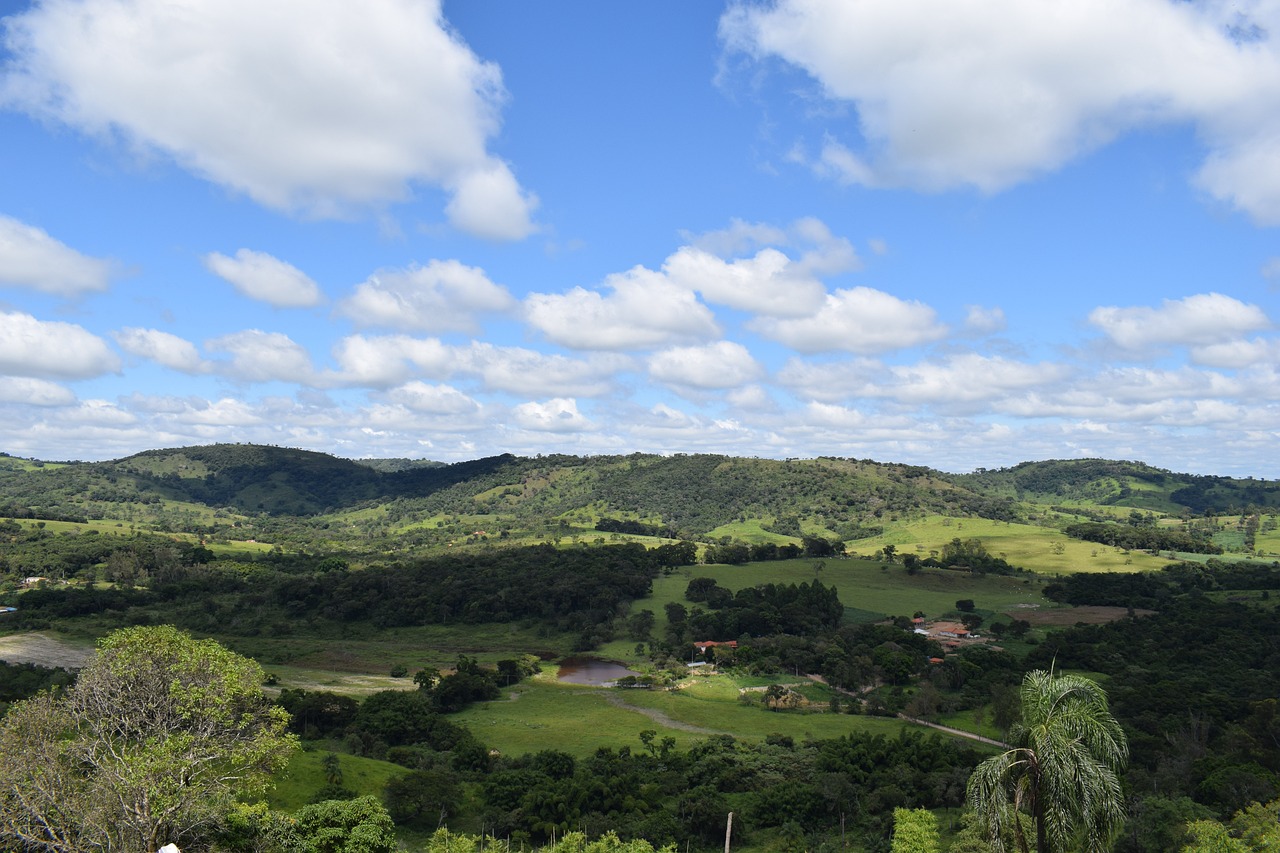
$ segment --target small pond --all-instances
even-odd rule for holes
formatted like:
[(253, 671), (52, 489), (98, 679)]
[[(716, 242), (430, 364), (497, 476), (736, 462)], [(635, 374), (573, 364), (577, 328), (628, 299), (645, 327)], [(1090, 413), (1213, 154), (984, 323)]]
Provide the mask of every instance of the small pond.
[(561, 662), (557, 677), (561, 682), (591, 686), (607, 686), (626, 676), (634, 676), (639, 674), (615, 662), (583, 657), (568, 658)]

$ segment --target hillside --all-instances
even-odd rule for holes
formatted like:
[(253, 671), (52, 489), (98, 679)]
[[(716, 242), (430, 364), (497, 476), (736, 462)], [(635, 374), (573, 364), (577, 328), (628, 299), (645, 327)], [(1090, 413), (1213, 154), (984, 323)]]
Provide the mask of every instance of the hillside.
[(879, 541), (897, 527), (928, 516), (1061, 526), (1084, 519), (1105, 520), (1128, 508), (1179, 518), (1263, 510), (1280, 504), (1280, 485), (1263, 481), (1177, 474), (1130, 461), (1065, 460), (1025, 463), (1008, 469), (953, 475), (918, 466), (847, 459), (774, 460), (702, 454), (524, 458), (506, 455), (453, 464), (355, 461), (315, 452), (268, 446), (226, 444), (149, 451), (106, 463), (46, 463), (0, 456), (0, 516), (126, 522), (147, 528), (334, 551), (436, 549), (493, 539), (536, 541), (599, 536), (598, 531), (719, 542), (798, 542), (802, 536)]

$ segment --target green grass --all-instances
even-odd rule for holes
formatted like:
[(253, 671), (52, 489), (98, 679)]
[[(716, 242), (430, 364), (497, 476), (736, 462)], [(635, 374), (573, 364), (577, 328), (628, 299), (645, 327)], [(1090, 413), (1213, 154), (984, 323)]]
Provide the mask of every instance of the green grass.
[(892, 524), (881, 536), (857, 541), (850, 545), (850, 550), (865, 554), (873, 552), (888, 544), (894, 545), (899, 555), (913, 553), (922, 558), (928, 557), (931, 550), (941, 551), (943, 545), (954, 539), (979, 538), (992, 555), (1001, 556), (1011, 564), (1041, 574), (1049, 575), (1107, 571), (1128, 572), (1160, 568), (1166, 560), (1136, 551), (1127, 554), (1118, 549), (1073, 539), (1053, 528), (973, 518), (959, 519), (943, 516), (928, 516)]
[[(510, 756), (554, 748), (583, 758), (601, 747), (639, 746), (639, 732), (648, 729), (675, 740), (680, 749), (708, 736), (707, 732), (689, 732), (664, 723), (663, 719), (741, 738), (760, 739), (775, 732), (799, 739), (838, 737), (853, 731), (893, 734), (910, 725), (896, 719), (827, 713), (823, 702), (815, 712), (774, 712), (739, 702), (739, 687), (771, 684), (771, 679), (739, 679), (726, 675), (699, 675), (678, 691), (617, 690), (610, 688), (589, 688), (559, 684), (548, 673), (509, 691), (510, 698), (477, 705), (451, 717), (469, 728), (481, 742)], [(800, 685), (804, 691), (826, 696), (826, 689), (793, 678), (780, 681)], [(656, 719), (643, 713), (642, 709), (662, 715)]]
[[(297, 751), (284, 771), (273, 777), (274, 786), (267, 792), (266, 800), (272, 808), (292, 813), (306, 805), (314, 794), (327, 784), (322, 762), (328, 751), (321, 749)], [(343, 777), (342, 786), (361, 795), (369, 794), (381, 798), (386, 785), (391, 779), (405, 774), (409, 771), (399, 765), (338, 752)]]
[[(859, 559), (794, 560), (745, 564), (740, 566), (704, 565), (685, 568), (655, 581), (652, 595), (635, 603), (631, 610), (651, 609), (657, 618), (655, 633), (661, 634), (666, 625), (665, 603), (677, 602), (690, 606), (683, 596), (690, 578), (703, 576), (714, 578), (718, 584), (734, 591), (759, 584), (809, 582), (816, 578), (825, 585), (837, 587), (849, 621), (873, 621), (886, 616), (911, 615), (919, 609), (932, 617), (953, 610), (957, 599), (972, 599), (984, 610), (1001, 611), (1022, 604), (1038, 604), (1042, 608), (1055, 606), (1040, 594), (1042, 582), (1023, 575), (1001, 576), (972, 576), (968, 573), (926, 568), (910, 576), (900, 564), (890, 565)], [(814, 567), (820, 561), (824, 567), (816, 573)]]

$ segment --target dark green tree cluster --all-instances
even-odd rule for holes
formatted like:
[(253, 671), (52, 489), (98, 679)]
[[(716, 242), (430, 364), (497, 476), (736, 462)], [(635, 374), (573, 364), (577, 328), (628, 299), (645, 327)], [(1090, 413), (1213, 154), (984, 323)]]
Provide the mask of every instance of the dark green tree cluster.
[(1094, 522), (1082, 522), (1066, 526), (1063, 531), (1066, 535), (1074, 538), (1129, 550), (1176, 551), (1191, 553), (1220, 554), (1224, 552), (1221, 547), (1206, 539), (1181, 530)]

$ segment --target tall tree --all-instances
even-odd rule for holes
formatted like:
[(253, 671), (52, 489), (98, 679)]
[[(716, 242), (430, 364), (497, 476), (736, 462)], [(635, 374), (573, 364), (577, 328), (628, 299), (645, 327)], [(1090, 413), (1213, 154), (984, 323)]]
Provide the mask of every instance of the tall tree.
[(216, 821), (237, 795), (255, 791), (286, 762), (297, 741), (286, 732), (288, 714), (266, 700), (261, 691), (263, 672), (255, 662), (229, 651), (212, 640), (199, 640), (168, 626), (127, 628), (107, 636), (72, 688), (62, 697), (45, 694), (15, 706), (0, 725), (0, 844), (49, 853), (79, 853), (83, 851), (154, 851), (167, 842), (186, 843)]
[(1107, 851), (1124, 822), (1123, 800), (1118, 774), (1128, 759), (1127, 741), (1120, 726), (1109, 710), (1105, 691), (1090, 679), (1072, 675), (1055, 675), (1051, 670), (1027, 673), (1020, 691), (1022, 720), (1010, 729), (1009, 738), (1012, 748), (979, 764), (968, 784), (968, 799), (997, 853), (1004, 853), (1006, 836), (1011, 832), (1022, 853), (1029, 853), (1028, 841), (1018, 814), (1028, 813), (1035, 827), (1036, 853), (1061, 853), (1068, 850)]

